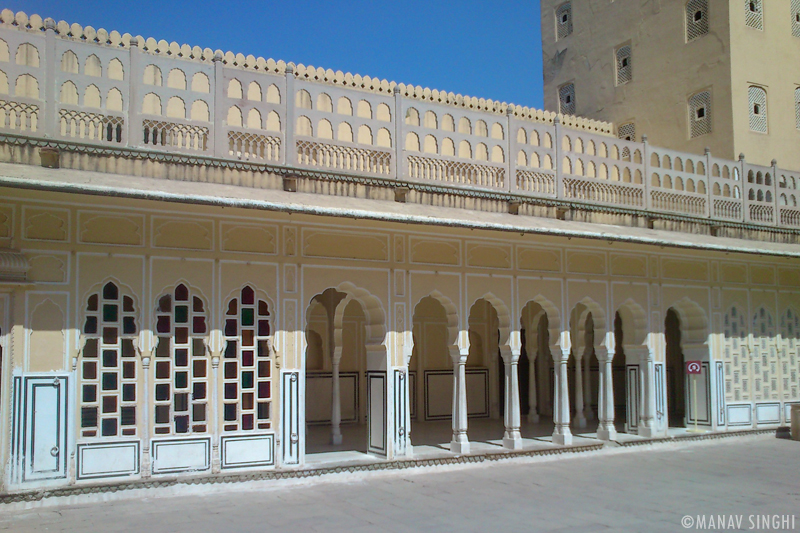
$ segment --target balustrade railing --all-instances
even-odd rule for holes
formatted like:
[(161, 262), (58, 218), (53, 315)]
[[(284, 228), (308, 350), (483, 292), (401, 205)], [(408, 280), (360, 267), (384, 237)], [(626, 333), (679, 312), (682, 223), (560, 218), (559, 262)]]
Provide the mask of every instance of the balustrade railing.
[(680, 152), (615, 138), (610, 125), (584, 119), (330, 71), (161, 42), (3, 11), (0, 15), (0, 133), (102, 146), (187, 154), (278, 166), (314, 169), (403, 182), (423, 183), (468, 191), (505, 192), (519, 196), (623, 208), (630, 211), (657, 212), (693, 218), (800, 229), (800, 172), (736, 161)]

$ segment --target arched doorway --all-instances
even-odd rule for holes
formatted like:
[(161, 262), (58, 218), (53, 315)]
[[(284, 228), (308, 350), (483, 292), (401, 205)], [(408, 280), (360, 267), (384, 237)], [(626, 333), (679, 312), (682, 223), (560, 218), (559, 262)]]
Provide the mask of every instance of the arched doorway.
[(526, 304), (521, 313), (520, 326), (522, 348), (519, 368), (520, 400), (522, 413), (525, 417), (522, 426), (522, 437), (527, 438), (543, 437), (552, 434), (552, 428), (554, 377), (554, 364), (550, 348), (550, 340), (548, 315), (539, 303), (532, 301)]
[(669, 427), (686, 427), (686, 396), (685, 385), (686, 381), (684, 357), (681, 345), (681, 321), (675, 309), (671, 308), (666, 312), (665, 323), (667, 390), (667, 401), (668, 421)]
[(367, 291), (346, 282), (335, 288), (328, 288), (312, 298), (306, 311), (305, 396), (305, 436), (306, 462), (321, 462), (334, 458), (341, 461), (342, 455), (332, 456), (323, 452), (353, 452), (355, 458), (364, 453), (386, 455), (388, 450), (387, 391), (387, 371), (388, 359), (385, 347), (385, 316), (381, 302)]
[(410, 436), (415, 455), (420, 454), (422, 446), (434, 446), (443, 447), (452, 438), (453, 364), (450, 353), (450, 341), (449, 323), (446, 307), (432, 295), (421, 299), (415, 307), (412, 321), (413, 341), (412, 354), (409, 363), (409, 397), (411, 425)]
[(595, 339), (593, 314), (586, 305), (579, 303), (573, 309), (570, 316), (570, 332), (572, 340), (572, 348), (568, 363), (568, 376), (570, 405), (572, 409), (572, 423), (573, 429), (584, 430), (588, 427), (586, 412), (592, 410), (592, 404), (597, 405), (598, 399), (593, 397), (592, 390), (599, 391), (596, 380), (593, 387), (592, 379), (598, 377), (592, 375), (591, 369), (599, 367), (594, 349)]
[(470, 421), (470, 438), (474, 441), (493, 441), (502, 440), (505, 427), (503, 423), (504, 403), (504, 384), (503, 379), (505, 370), (499, 347), (499, 320), (497, 310), (488, 300), (481, 298), (474, 303), (470, 310), (468, 322), (469, 328), (469, 354), (466, 364), (466, 378), (467, 410)]

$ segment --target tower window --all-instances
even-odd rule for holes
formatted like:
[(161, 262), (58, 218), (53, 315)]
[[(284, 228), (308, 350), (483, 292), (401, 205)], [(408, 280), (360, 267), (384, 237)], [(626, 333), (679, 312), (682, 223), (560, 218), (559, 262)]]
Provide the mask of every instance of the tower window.
[(575, 92), (574, 83), (570, 83), (564, 85), (559, 88), (559, 112), (563, 115), (575, 115), (576, 113)]
[(800, 87), (796, 87), (795, 92), (794, 91), (795, 103), (796, 125), (796, 129), (800, 130)]
[(618, 127), (618, 138), (621, 139), (634, 142), (636, 141), (636, 137), (635, 122), (628, 122), (630, 123), (623, 124)]
[(615, 51), (617, 72), (617, 86), (628, 82), (632, 80), (632, 68), (631, 45), (626, 45), (619, 48)]
[(767, 110), (767, 93), (762, 87), (752, 86), (748, 90), (749, 108), (750, 110), (749, 115), (750, 129), (755, 132), (768, 133)]
[(762, 0), (745, 0), (745, 21), (747, 26), (757, 29), (763, 30), (763, 17)]
[(792, 35), (796, 37), (800, 37), (800, 0), (792, 0), (791, 5), (792, 27)]
[(689, 42), (702, 36), (709, 32), (708, 11), (708, 0), (690, 0), (686, 5), (686, 41)]
[(703, 91), (690, 97), (688, 102), (689, 112), (689, 122), (690, 138), (694, 138), (711, 132), (711, 99), (709, 91)]
[(573, 28), (572, 19), (571, 2), (567, 2), (560, 5), (556, 10), (556, 30), (557, 40), (563, 39), (571, 34)]

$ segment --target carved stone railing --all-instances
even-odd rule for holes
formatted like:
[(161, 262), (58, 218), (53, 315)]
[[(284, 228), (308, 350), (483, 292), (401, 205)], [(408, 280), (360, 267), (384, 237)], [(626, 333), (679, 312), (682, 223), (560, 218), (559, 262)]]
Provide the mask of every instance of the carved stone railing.
[(612, 181), (574, 176), (564, 177), (564, 195), (566, 199), (572, 199), (582, 201), (629, 207), (642, 208), (645, 204), (643, 187), (639, 186)]
[(301, 139), (297, 139), (297, 159), (299, 166), (320, 167), (336, 171), (389, 176), (391, 172), (391, 152), (367, 149), (356, 146), (343, 145), (334, 141), (323, 142)]
[(253, 161), (280, 162), (280, 155), (281, 139), (276, 136), (272, 136), (250, 131), (232, 128), (228, 131), (229, 153), (230, 157)]
[(409, 178), (413, 180), (438, 182), (456, 185), (484, 188), (505, 189), (505, 169), (501, 166), (497, 166), (486, 163), (482, 164), (460, 161), (453, 159), (426, 157), (410, 155), (408, 158)]
[(740, 223), (800, 230), (800, 173), (769, 166), (717, 158), (709, 154), (683, 153), (612, 137), (613, 126), (592, 120), (338, 72), (109, 32), (5, 11), (0, 13), (0, 132), (36, 139), (187, 155), (297, 169), (310, 169), (406, 185), (446, 187), (458, 194), (491, 194), (517, 202), (524, 199), (618, 208), (631, 213), (660, 213), (696, 220)]

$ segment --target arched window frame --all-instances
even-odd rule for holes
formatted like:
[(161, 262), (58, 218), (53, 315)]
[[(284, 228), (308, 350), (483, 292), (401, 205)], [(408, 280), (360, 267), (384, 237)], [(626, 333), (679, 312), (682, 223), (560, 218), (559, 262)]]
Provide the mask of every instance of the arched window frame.
[(563, 115), (576, 115), (575, 89), (574, 82), (570, 82), (561, 86), (558, 91), (559, 101), (559, 112)]
[(565, 2), (557, 7), (555, 11), (556, 39), (557, 41), (563, 39), (572, 34), (573, 30), (573, 18), (571, 2)]
[(223, 406), (223, 432), (252, 431), (272, 429), (272, 380), (274, 360), (272, 347), (270, 302), (258, 294), (250, 285), (245, 285), (236, 295), (228, 300), (225, 308), (223, 338), (225, 346), (221, 364), (223, 385), (221, 402)]
[(205, 301), (184, 283), (179, 283), (173, 290), (159, 297), (155, 311), (155, 348), (152, 359), (154, 382), (153, 410), (154, 414), (153, 425), (155, 435), (205, 434), (209, 428), (210, 365), (207, 346), (209, 328)]
[(749, 118), (750, 130), (759, 133), (768, 133), (768, 96), (766, 90), (762, 87), (753, 85), (748, 88)]
[(130, 437), (138, 435), (138, 387), (139, 361), (135, 344), (138, 333), (136, 304), (132, 296), (123, 293), (120, 284), (114, 281), (106, 281), (97, 291), (87, 297), (84, 306), (84, 319), (82, 330), (84, 340), (79, 365), (80, 386), (78, 402), (80, 406), (80, 438), (111, 438), (121, 436)]

